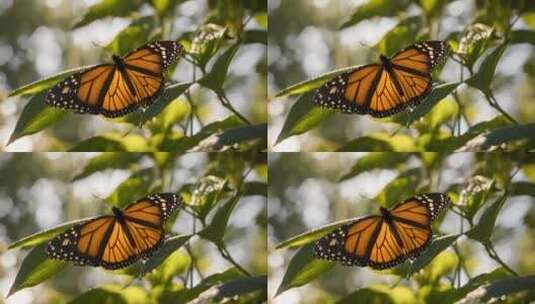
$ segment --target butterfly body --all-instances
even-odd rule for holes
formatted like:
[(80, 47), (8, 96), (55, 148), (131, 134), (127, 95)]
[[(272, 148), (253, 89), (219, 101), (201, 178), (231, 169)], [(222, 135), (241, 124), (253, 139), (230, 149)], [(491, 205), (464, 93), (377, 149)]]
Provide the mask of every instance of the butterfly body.
[(94, 218), (73, 226), (63, 233), (49, 241), (46, 248), (47, 255), (52, 258), (72, 262), (76, 265), (101, 266), (107, 269), (116, 269), (125, 267), (140, 259), (148, 257), (162, 245), (165, 233), (163, 225), (168, 217), (175, 211), (182, 201), (180, 197), (171, 193), (160, 193), (145, 197), (129, 205), (124, 209), (112, 208), (114, 215), (107, 215)]
[(389, 209), (382, 207), (380, 209), (381, 215), (374, 215), (361, 218), (352, 223), (343, 225), (317, 241), (314, 246), (314, 254), (317, 258), (340, 262), (346, 266), (368, 266), (375, 269), (384, 269), (393, 267), (409, 259), (417, 257), (429, 244), (432, 238), (431, 224), (436, 218), (450, 203), (449, 197), (441, 193), (427, 193), (410, 198)]
[(45, 96), (45, 103), (51, 106), (71, 110), (77, 113), (102, 114), (107, 117), (115, 117), (122, 116), (139, 108), (149, 106), (160, 96), (165, 82), (163, 74), (166, 68), (176, 60), (182, 51), (182, 46), (175, 41), (160, 41), (148, 44), (128, 53), (123, 57), (112, 55), (112, 63), (97, 65), (88, 69), (73, 74), (50, 89)]
[(403, 110), (408, 107), (413, 107), (421, 102), (430, 92), (432, 83), (431, 70), (446, 59), (450, 47), (445, 41), (424, 41), (408, 47), (400, 51), (390, 58), (380, 54), (380, 63), (366, 65), (341, 74), (327, 82), (316, 91), (313, 99), (315, 104), (321, 107), (339, 110), (346, 113), (368, 114), (375, 117), (383, 117), (392, 115)]

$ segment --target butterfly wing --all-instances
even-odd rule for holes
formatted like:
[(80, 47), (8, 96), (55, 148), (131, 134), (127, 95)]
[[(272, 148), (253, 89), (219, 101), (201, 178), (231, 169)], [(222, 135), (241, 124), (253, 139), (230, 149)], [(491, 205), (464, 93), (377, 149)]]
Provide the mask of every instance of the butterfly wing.
[(394, 206), (390, 212), (391, 221), (384, 216), (373, 216), (362, 218), (348, 225), (344, 225), (317, 241), (314, 247), (314, 253), (317, 258), (340, 262), (344, 265), (370, 266), (375, 269), (384, 269), (393, 267), (403, 262), (409, 258), (415, 258), (429, 245), (432, 236), (431, 223), (448, 205), (450, 201), (447, 195), (439, 193), (428, 193), (411, 198)]
[(347, 113), (369, 114), (368, 106), (371, 95), (375, 90), (378, 80), (382, 73), (382, 66), (378, 64), (370, 64), (342, 74), (329, 81), (316, 90), (313, 99), (315, 104), (321, 107), (340, 110)]
[(430, 92), (432, 83), (431, 74), (431, 69), (447, 58), (449, 45), (443, 41), (425, 41), (409, 47), (396, 53), (391, 60), (386, 59), (392, 67), (387, 68), (385, 64), (377, 64), (367, 65), (340, 75), (328, 82), (317, 90), (314, 96), (315, 105), (340, 110), (347, 113), (369, 114), (375, 117), (383, 117), (392, 115), (405, 109), (417, 105)]
[(115, 217), (111, 216), (102, 216), (73, 226), (49, 241), (46, 248), (46, 252), (49, 257), (72, 262), (76, 265), (81, 265), (100, 266), (101, 256), (110, 234), (115, 224)]
[(128, 266), (143, 257), (147, 257), (162, 244), (164, 236), (163, 223), (176, 209), (182, 201), (179, 196), (169, 193), (163, 193), (147, 196), (130, 205), (122, 212), (123, 220), (119, 220), (114, 216), (102, 216), (73, 226), (63, 233), (50, 240), (47, 245), (46, 252), (49, 257), (72, 262), (77, 265), (101, 266), (107, 269), (116, 269)]
[(107, 117), (115, 117), (122, 116), (137, 109), (141, 106), (149, 106), (161, 93), (164, 83), (163, 71), (177, 59), (182, 50), (181, 45), (173, 41), (161, 41), (148, 44), (126, 54), (123, 58), (119, 58), (120, 65), (124, 65), (124, 69), (119, 69), (117, 64), (104, 64), (73, 74), (49, 90), (45, 96), (45, 103), (52, 106), (72, 110), (79, 113), (101, 114)]

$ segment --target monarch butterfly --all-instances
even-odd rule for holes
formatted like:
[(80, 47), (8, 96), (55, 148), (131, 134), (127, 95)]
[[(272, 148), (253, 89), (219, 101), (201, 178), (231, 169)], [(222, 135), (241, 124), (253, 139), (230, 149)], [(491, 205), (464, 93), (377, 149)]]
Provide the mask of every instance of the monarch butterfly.
[(45, 96), (45, 103), (52, 106), (72, 110), (79, 113), (101, 114), (107, 117), (116, 117), (125, 115), (141, 106), (146, 107), (152, 104), (161, 93), (164, 83), (163, 71), (175, 61), (182, 51), (182, 46), (174, 41), (159, 41), (148, 44), (128, 53), (123, 57), (112, 55), (113, 63), (102, 64), (74, 74), (65, 79), (50, 89)]
[(66, 231), (49, 241), (46, 248), (46, 254), (53, 259), (70, 261), (77, 265), (101, 266), (107, 269), (116, 269), (126, 267), (141, 258), (147, 258), (163, 243), (164, 233), (163, 224), (182, 202), (181, 196), (171, 193), (159, 193), (142, 198), (123, 209), (113, 208), (114, 215), (108, 215), (97, 217), (73, 226)]
[(315, 104), (322, 107), (336, 109), (346, 113), (370, 114), (375, 117), (384, 117), (392, 115), (403, 110), (407, 107), (413, 107), (420, 103), (431, 91), (431, 69), (445, 60), (449, 51), (449, 45), (444, 41), (424, 41), (408, 47), (398, 52), (391, 58), (380, 55), (381, 63), (377, 63), (366, 65), (342, 74), (327, 82), (316, 91), (313, 98)]
[(428, 193), (412, 197), (396, 205), (390, 209), (380, 208), (381, 216), (375, 215), (364, 217), (352, 223), (344, 225), (320, 239), (314, 244), (313, 253), (318, 258), (333, 261), (338, 261), (347, 266), (355, 265), (360, 266), (369, 266), (375, 269), (384, 269), (394, 267), (409, 258), (415, 258), (429, 245), (432, 235), (431, 224), (437, 217), (451, 202), (450, 198), (445, 194), (439, 193)]

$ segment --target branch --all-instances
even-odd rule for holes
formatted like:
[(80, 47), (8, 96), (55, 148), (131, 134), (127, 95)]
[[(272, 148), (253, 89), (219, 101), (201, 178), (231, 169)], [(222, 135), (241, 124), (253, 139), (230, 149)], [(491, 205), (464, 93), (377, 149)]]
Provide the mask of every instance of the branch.
[(217, 246), (223, 258), (225, 259), (235, 266), (241, 273), (249, 277), (253, 276), (235, 261), (230, 254), (227, 249), (226, 246), (222, 240)]
[(234, 114), (243, 122), (248, 125), (251, 125), (251, 122), (248, 120), (242, 115), (233, 107), (228, 99), (223, 92), (216, 92), (217, 96), (223, 106), (229, 110)]

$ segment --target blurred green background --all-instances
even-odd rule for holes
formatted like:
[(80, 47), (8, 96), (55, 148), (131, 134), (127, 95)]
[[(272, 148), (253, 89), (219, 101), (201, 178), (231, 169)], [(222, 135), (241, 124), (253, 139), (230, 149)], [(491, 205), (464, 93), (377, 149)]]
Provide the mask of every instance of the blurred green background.
[[(532, 253), (535, 249), (535, 159), (533, 154), (475, 153), (456, 153), (449, 155), (428, 153), (271, 153), (269, 160), (270, 183), (268, 193), (268, 237), (269, 297), (273, 303), (452, 303), (462, 299), (478, 287), (508, 277), (532, 275), (535, 271), (535, 257)], [(415, 194), (427, 192), (448, 192), (454, 203), (433, 226), (435, 236), (465, 233), (485, 219), (491, 221), (483, 225), (491, 237), (478, 241), (463, 234), (421, 270), (409, 278), (404, 278), (408, 268), (407, 263), (383, 272), (361, 267), (346, 267), (333, 263), (316, 263), (307, 261), (312, 251), (302, 253), (303, 243), (280, 249), (274, 247), (283, 241), (333, 222), (373, 214), (379, 214), (379, 206), (389, 207)], [(535, 299), (535, 294), (532, 289), (527, 292), (507, 295), (505, 303), (526, 303)], [(494, 226), (486, 210), (492, 209), (503, 195), (505, 188), (509, 189)], [(503, 264), (491, 257), (484, 244), (490, 244)], [(290, 276), (292, 263), (296, 263), (292, 283), (282, 283), (285, 276)], [(480, 303), (476, 295), (473, 301), (468, 303)], [(284, 291), (273, 299), (278, 289)], [(301, 251), (301, 260), (295, 257)], [(503, 267), (509, 267), (513, 272), (508, 271)]]
[[(471, 72), (450, 58), (442, 69), (438, 69), (433, 78), (439, 82), (450, 82), (468, 78), (472, 72), (477, 71), (483, 59), (503, 40), (509, 24), (514, 23), (513, 30), (527, 30), (525, 38), (519, 39), (513, 36), (498, 64), (492, 83), (494, 96), (502, 108), (521, 124), (535, 122), (535, 68), (535, 57), (533, 52), (535, 21), (535, 8), (532, 1), (434, 0), (408, 1), (382, 1), (366, 0), (350, 1), (328, 0), (301, 0), (287, 1), (273, 0), (268, 3), (269, 21), (268, 54), (269, 142), (273, 151), (330, 151), (346, 147), (345, 151), (384, 151), (386, 146), (388, 150), (401, 151), (442, 151), (448, 138), (453, 134), (457, 136), (466, 132), (472, 126), (499, 116), (500, 112), (491, 107), (481, 92), (464, 84), (458, 87), (456, 95), (450, 95), (440, 102), (424, 121), (404, 129), (404, 124), (355, 114), (350, 115), (338, 113), (331, 115), (326, 114), (297, 119), (294, 126), (298, 135), (287, 138), (280, 143), (275, 144), (291, 109), (300, 95), (275, 97), (277, 92), (292, 85), (340, 68), (377, 62), (380, 53), (390, 55), (415, 41), (430, 39), (448, 40), (456, 52), (461, 52), (458, 48), (460, 39), (466, 39), (468, 49), (463, 49), (471, 60), (477, 60)], [(346, 146), (349, 141), (368, 135), (386, 141), (379, 149), (365, 141)], [(393, 132), (398, 131), (394, 139)], [(481, 127), (476, 133), (481, 133)]]
[[(195, 298), (209, 287), (242, 279), (242, 285), (250, 277), (254, 283), (266, 275), (266, 219), (267, 211), (266, 198), (267, 166), (264, 154), (246, 153), (190, 153), (183, 155), (164, 153), (146, 154), (124, 153), (4, 153), (0, 155), (0, 255), (0, 302), (17, 304), (32, 303), (95, 303), (175, 303)], [(191, 206), (210, 204), (213, 211), (201, 222), (183, 211), (179, 211), (176, 220), (170, 219), (167, 228), (167, 236), (198, 232), (213, 221), (214, 214), (232, 198), (237, 187), (243, 188), (234, 209), (230, 209), (228, 226), (220, 232), (230, 257), (248, 272), (249, 276), (239, 272), (221, 253), (212, 242), (198, 236), (189, 239), (189, 251), (183, 246), (169, 257), (154, 271), (135, 281), (129, 272), (110, 272), (100, 268), (72, 266), (68, 264), (59, 272), (41, 282), (37, 273), (33, 279), (37, 286), (20, 289), (6, 300), (6, 295), (19, 275), (30, 248), (7, 249), (8, 245), (19, 239), (69, 221), (104, 214), (111, 214), (111, 205), (128, 204), (150, 193), (163, 192), (181, 193), (186, 203)], [(262, 288), (245, 290), (234, 287), (230, 291), (237, 294), (238, 303), (259, 303), (265, 299), (265, 282)], [(35, 265), (35, 272), (46, 265)]]
[[(168, 112), (159, 116), (154, 125), (148, 124), (140, 128), (128, 121), (110, 120), (100, 116), (67, 114), (63, 119), (35, 135), (22, 137), (5, 147), (24, 108), (28, 104), (29, 96), (7, 97), (14, 89), (66, 70), (104, 62), (110, 62), (112, 53), (118, 52), (122, 53), (154, 39), (169, 39), (180, 40), (189, 51), (193, 42), (212, 39), (227, 29), (222, 43), (213, 49), (215, 55), (205, 68), (209, 72), (215, 61), (236, 39), (241, 32), (258, 34), (243, 39), (230, 65), (224, 85), (226, 95), (236, 110), (254, 124), (267, 122), (265, 78), (267, 51), (262, 36), (267, 26), (265, 1), (221, 0), (138, 0), (128, 1), (108, 0), (104, 1), (86, 0), (7, 0), (0, 3), (0, 46), (0, 142), (6, 151), (62, 151), (72, 148), (76, 143), (103, 134), (110, 141), (116, 141), (120, 143), (102, 147), (93, 142), (91, 146), (83, 146), (80, 151), (120, 151), (121, 140), (125, 141), (126, 151), (178, 150), (158, 145), (164, 137), (158, 130), (158, 125), (170, 126), (165, 138), (176, 139), (198, 133), (204, 126), (233, 116), (212, 91), (197, 84), (190, 86), (188, 94), (182, 95), (167, 108)], [(202, 73), (191, 64), (182, 58), (167, 80), (172, 83), (199, 80)], [(34, 121), (33, 132), (41, 130)]]

